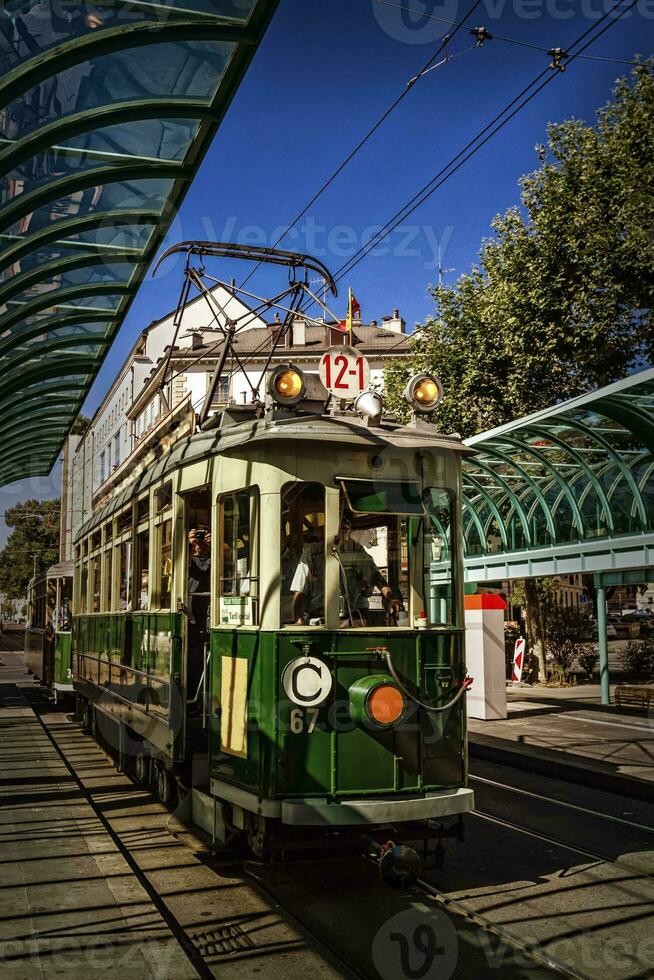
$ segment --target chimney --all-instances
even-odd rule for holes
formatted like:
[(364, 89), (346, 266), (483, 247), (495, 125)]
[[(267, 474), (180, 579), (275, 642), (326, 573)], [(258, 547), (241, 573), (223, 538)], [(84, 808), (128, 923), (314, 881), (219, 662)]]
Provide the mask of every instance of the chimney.
[(291, 328), (291, 346), (298, 347), (302, 347), (306, 346), (306, 321), (301, 317), (296, 317), (293, 322)]
[(186, 349), (190, 348), (195, 350), (204, 346), (204, 339), (202, 331), (191, 329), (179, 338), (178, 343), (178, 347), (181, 349)]
[(383, 325), (384, 329), (401, 334), (406, 334), (406, 321), (400, 316), (398, 308), (394, 308), (392, 316), (383, 316)]

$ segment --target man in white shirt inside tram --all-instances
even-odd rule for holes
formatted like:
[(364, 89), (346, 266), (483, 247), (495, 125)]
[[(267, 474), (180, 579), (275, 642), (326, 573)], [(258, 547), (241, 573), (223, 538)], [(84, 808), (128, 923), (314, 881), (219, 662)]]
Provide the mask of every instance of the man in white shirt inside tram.
[[(391, 623), (396, 623), (398, 614), (402, 611), (403, 604), (379, 570), (372, 557), (360, 543), (352, 537), (352, 525), (348, 517), (343, 516), (336, 551), (339, 561), (341, 627), (368, 625), (367, 618), (370, 606), (369, 599), (375, 588), (379, 589)], [(324, 541), (316, 541), (305, 544), (290, 585), (294, 622), (298, 625), (316, 620), (324, 621), (324, 590), (325, 572)]]

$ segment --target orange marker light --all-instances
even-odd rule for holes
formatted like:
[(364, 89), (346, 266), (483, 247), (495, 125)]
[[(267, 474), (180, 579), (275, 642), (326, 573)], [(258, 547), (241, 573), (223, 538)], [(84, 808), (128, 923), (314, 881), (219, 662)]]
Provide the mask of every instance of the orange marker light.
[(380, 726), (388, 726), (397, 722), (405, 711), (405, 701), (403, 696), (397, 688), (389, 684), (381, 684), (372, 690), (367, 700), (367, 710), (372, 720)]

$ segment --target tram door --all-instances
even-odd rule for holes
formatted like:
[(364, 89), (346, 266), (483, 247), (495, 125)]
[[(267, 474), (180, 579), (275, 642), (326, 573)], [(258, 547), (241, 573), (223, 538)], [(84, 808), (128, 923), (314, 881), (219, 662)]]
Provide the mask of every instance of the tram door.
[(212, 544), (211, 535), (211, 491), (207, 488), (184, 493), (185, 505), (185, 522), (187, 557), (186, 566), (186, 592), (185, 605), (187, 612), (187, 699), (191, 714), (202, 709), (208, 658), (210, 617)]

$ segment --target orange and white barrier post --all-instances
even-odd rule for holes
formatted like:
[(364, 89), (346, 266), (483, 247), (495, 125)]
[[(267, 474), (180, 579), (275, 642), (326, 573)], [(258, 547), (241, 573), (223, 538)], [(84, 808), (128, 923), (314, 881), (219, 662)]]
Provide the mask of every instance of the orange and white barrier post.
[(506, 719), (507, 715), (506, 682), (504, 639), (504, 611), (507, 605), (501, 596), (495, 594), (465, 595), (466, 660), (468, 673), (476, 680), (467, 697), (467, 712), (469, 717), (484, 720)]

